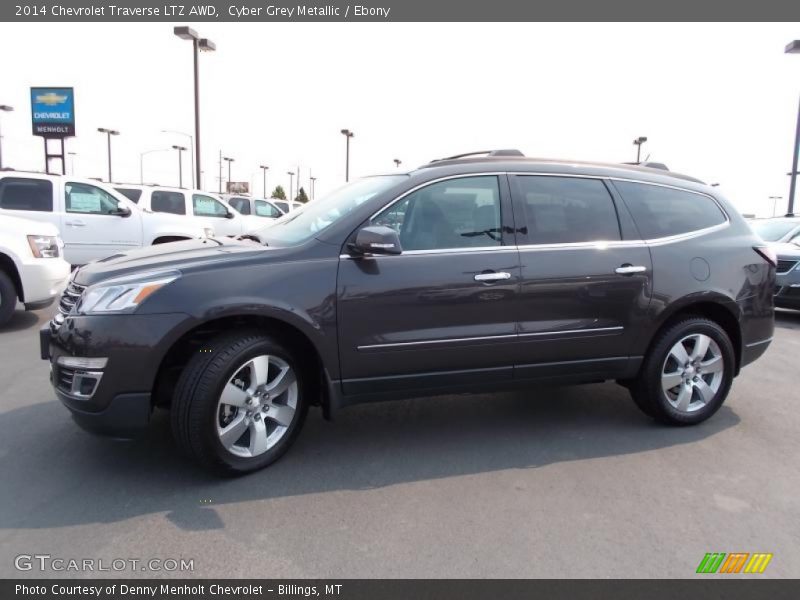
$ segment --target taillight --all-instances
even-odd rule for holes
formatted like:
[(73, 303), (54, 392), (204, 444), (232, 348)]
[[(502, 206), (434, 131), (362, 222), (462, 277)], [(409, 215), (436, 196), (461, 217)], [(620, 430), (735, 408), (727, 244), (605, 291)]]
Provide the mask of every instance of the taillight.
[(777, 256), (775, 252), (771, 247), (765, 246), (754, 246), (753, 249), (763, 258), (773, 266), (777, 267)]

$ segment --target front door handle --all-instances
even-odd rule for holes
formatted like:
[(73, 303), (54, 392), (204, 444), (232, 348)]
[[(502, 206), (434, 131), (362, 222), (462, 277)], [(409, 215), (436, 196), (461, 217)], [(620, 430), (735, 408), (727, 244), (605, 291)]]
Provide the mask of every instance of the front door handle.
[(72, 221), (66, 221), (64, 225), (78, 227), (82, 227), (87, 226), (85, 222), (81, 220), (76, 220)]
[(636, 266), (628, 264), (625, 264), (615, 269), (615, 273), (622, 275), (632, 275), (632, 274), (645, 272), (647, 270), (645, 266)]
[(507, 272), (491, 272), (489, 273), (482, 273), (474, 275), (474, 280), (480, 282), (492, 282), (504, 280), (507, 280), (511, 278), (511, 274)]

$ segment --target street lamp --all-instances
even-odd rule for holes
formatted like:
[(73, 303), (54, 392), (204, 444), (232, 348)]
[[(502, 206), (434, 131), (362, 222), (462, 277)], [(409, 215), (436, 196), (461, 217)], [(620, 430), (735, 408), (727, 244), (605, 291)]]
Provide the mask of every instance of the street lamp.
[[(799, 103), (794, 145), (793, 152), (793, 159), (791, 175), (789, 197), (787, 211), (787, 215), (793, 214), (794, 210), (794, 202), (796, 187), (796, 180), (798, 168), (798, 155), (800, 152), (800, 103)], [(800, 53), (800, 40), (794, 40), (785, 47), (785, 53)]]
[(341, 132), (346, 138), (346, 182), (349, 182), (349, 155), (350, 139), (354, 137), (354, 133), (348, 129), (342, 129)]
[[(231, 164), (236, 159), (229, 157), (223, 157), (222, 160), (226, 161), (228, 164), (228, 179), (227, 177), (228, 184), (230, 184), (231, 180)], [(229, 185), (227, 186), (230, 187)]]
[(161, 130), (161, 133), (166, 133), (180, 135), (189, 139), (190, 144), (189, 145), (191, 165), (191, 173), (192, 189), (200, 189), (199, 180), (196, 188), (195, 185), (195, 160), (193, 152), (194, 146), (194, 139), (192, 135), (187, 133), (175, 130)]
[(103, 133), (107, 134), (107, 142), (108, 164), (108, 182), (111, 183), (112, 181), (112, 172), (111, 149), (111, 136), (116, 136), (120, 134), (120, 131), (104, 128), (98, 128), (97, 131)]
[(636, 165), (640, 164), (640, 157), (641, 147), (643, 143), (647, 142), (648, 138), (644, 136), (641, 136), (633, 140), (633, 144), (637, 146), (637, 152)]
[(177, 145), (172, 145), (172, 149), (178, 150), (179, 184), (179, 188), (182, 188), (182, 152), (187, 150), (187, 148), (183, 146)]
[(286, 172), (290, 177), (290, 192), (288, 200), (292, 202), (293, 196), (293, 178), (295, 173), (291, 171)]
[(215, 44), (207, 38), (200, 38), (195, 30), (185, 26), (180, 26), (173, 29), (174, 35), (184, 40), (191, 40), (193, 45), (194, 88), (194, 105), (195, 127), (194, 135), (195, 145), (195, 157), (194, 164), (196, 172), (196, 180), (199, 185), (200, 179), (201, 168), (200, 147), (200, 130), (199, 97), (199, 72), (198, 57), (200, 51), (211, 52), (216, 50)]
[(74, 167), (74, 160), (77, 153), (73, 151), (69, 151), (68, 154), (70, 158), (70, 175), (74, 175), (75, 172)]
[(171, 150), (168, 148), (157, 148), (159, 149), (154, 149), (146, 151), (140, 153), (140, 184), (142, 185), (144, 184), (143, 169), (143, 159), (145, 155), (156, 152), (165, 152)]
[(310, 176), (311, 188), (311, 200), (314, 200), (315, 196), (315, 183), (317, 179), (317, 177)]
[(399, 159), (396, 158), (392, 160), (395, 164), (397, 169), (402, 163), (403, 162)]
[[(15, 109), (11, 106), (7, 105), (0, 105), (0, 111), (5, 112), (11, 112)], [(2, 156), (2, 135), (0, 132), (0, 169), (4, 168), (3, 167)]]
[(260, 165), (260, 169), (262, 169), (263, 177), (263, 196), (264, 198), (268, 198), (267, 193), (267, 171), (270, 167), (266, 165)]
[(781, 196), (770, 196), (767, 198), (773, 200), (773, 211), (772, 216), (775, 217), (776, 215), (776, 208), (777, 200), (781, 200), (784, 198)]

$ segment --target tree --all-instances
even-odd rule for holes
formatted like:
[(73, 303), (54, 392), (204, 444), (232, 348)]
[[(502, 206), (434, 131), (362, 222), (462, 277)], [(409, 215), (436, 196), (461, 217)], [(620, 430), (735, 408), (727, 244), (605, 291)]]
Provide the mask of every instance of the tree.
[(286, 200), (286, 194), (282, 186), (278, 185), (273, 191), (271, 195), (271, 198), (283, 200)]
[(301, 187), (298, 192), (297, 197), (296, 195), (295, 201), (302, 203), (306, 203), (310, 200), (309, 199), (303, 187)]

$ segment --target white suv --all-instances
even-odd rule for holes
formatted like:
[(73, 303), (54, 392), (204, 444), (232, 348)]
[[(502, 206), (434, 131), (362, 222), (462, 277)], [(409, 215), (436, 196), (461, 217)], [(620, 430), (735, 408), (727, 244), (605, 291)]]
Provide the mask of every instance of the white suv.
[(70, 273), (70, 265), (61, 256), (62, 242), (58, 235), (58, 230), (50, 224), (2, 215), (0, 219), (0, 326), (4, 325), (11, 319), (18, 300), (24, 305), (26, 310), (40, 309), (50, 305), (63, 288)]
[(132, 201), (136, 203), (138, 207), (147, 212), (173, 215), (211, 231), (217, 236), (239, 236), (256, 227), (245, 220), (220, 197), (204, 191), (162, 186), (123, 184), (115, 184), (115, 189)]
[(231, 207), (248, 220), (248, 224), (259, 229), (269, 223), (262, 219), (269, 219), (274, 220), (284, 215), (284, 211), (279, 208), (271, 201), (239, 195), (224, 195), (223, 198)]
[(0, 215), (16, 216), (52, 224), (57, 228), (64, 242), (64, 258), (73, 265), (80, 265), (124, 251), (154, 244), (205, 237), (206, 233), (202, 227), (173, 216), (148, 214), (110, 187), (97, 181), (57, 175), (11, 171), (0, 172)]

